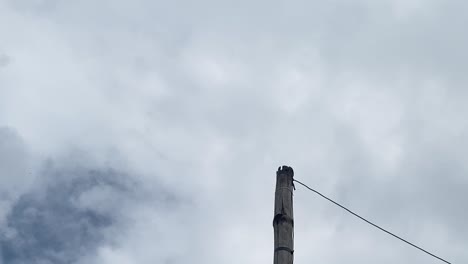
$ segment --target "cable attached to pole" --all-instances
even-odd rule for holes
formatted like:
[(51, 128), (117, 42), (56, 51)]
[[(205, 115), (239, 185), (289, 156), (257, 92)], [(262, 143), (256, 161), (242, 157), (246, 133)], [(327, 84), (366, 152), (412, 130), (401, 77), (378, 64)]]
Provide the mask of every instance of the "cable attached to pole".
[(391, 232), (379, 226), (364, 218), (342, 205), (329, 198), (317, 191), (311, 188), (305, 184), (299, 181), (294, 179), (293, 181), (297, 182), (311, 191), (314, 192), (323, 198), (329, 201), (353, 215), (367, 223), (384, 232), (404, 242), (425, 253), (435, 258), (448, 264), (452, 264), (450, 262), (440, 257), (439, 257), (432, 253), (410, 242)]

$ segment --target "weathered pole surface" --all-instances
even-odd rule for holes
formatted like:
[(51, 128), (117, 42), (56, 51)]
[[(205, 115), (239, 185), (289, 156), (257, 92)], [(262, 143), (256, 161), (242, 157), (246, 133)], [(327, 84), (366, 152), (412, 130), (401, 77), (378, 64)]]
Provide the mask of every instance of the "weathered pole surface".
[(293, 258), (294, 248), (293, 241), (294, 236), (293, 199), (293, 189), (294, 191), (293, 179), (294, 173), (292, 168), (287, 166), (278, 167), (275, 196), (275, 204), (273, 224), (274, 230), (274, 264), (293, 264)]

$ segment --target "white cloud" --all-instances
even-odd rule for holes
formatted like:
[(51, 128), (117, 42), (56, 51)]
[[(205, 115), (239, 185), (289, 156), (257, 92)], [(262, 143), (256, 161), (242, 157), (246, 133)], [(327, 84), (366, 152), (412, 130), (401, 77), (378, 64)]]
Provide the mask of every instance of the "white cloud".
[[(196, 1), (23, 1), (0, 2), (0, 124), (15, 128), (23, 141), (0, 159), (0, 173), (26, 175), (31, 163), (40, 163), (46, 158), (60, 161), (62, 168), (71, 168), (83, 161), (72, 155), (57, 159), (77, 149), (87, 154), (86, 167), (111, 168), (125, 172), (126, 177), (144, 185), (142, 197), (117, 196), (113, 188), (98, 186), (89, 189), (74, 200), (74, 206), (107, 214), (119, 208), (126, 211), (124, 225), (106, 231), (106, 241), (96, 246), (98, 252), (83, 257), (83, 263), (231, 263), (272, 262), (272, 209), (275, 168), (283, 164), (292, 164), (298, 177), (383, 224), (459, 262), (467, 258), (459, 248), (466, 246), (463, 207), (467, 155), (465, 145), (468, 125), (465, 120), (466, 47), (464, 3), (452, 1), (291, 1)], [(429, 259), (370, 229), (302, 191), (296, 195), (296, 262), (366, 263), (381, 262), (393, 263), (407, 259), (414, 263), (427, 263)], [(180, 206), (171, 208), (171, 202), (153, 204), (151, 192), (170, 189)], [(2, 177), (0, 182), (7, 186), (32, 182), (30, 178)], [(6, 217), (10, 207), (2, 205)], [(5, 142), (17, 142), (9, 138)]]

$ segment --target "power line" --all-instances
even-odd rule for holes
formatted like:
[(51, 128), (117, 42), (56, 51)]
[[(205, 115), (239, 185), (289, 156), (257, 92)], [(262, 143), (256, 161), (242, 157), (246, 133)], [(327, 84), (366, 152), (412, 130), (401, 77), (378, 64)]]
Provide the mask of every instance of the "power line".
[(327, 197), (319, 192), (311, 188), (305, 184), (299, 181), (294, 179), (293, 181), (294, 181), (302, 185), (311, 191), (312, 191), (329, 201), (350, 213), (351, 214), (355, 216), (369, 224), (390, 235), (406, 243), (423, 252), (448, 264), (452, 264), (450, 262), (442, 258), (437, 256), (422, 248), (416, 245), (385, 229), (360, 216), (344, 206)]

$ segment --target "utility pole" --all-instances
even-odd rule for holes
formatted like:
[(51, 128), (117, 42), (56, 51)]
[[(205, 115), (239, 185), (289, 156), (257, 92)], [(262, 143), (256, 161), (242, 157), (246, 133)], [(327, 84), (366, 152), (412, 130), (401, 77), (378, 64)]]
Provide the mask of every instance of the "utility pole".
[(287, 166), (278, 167), (275, 196), (275, 204), (273, 224), (274, 230), (274, 264), (293, 264), (293, 258), (294, 248), (293, 241), (294, 236), (293, 201), (293, 192), (294, 188), (293, 179), (294, 173), (292, 168)]

